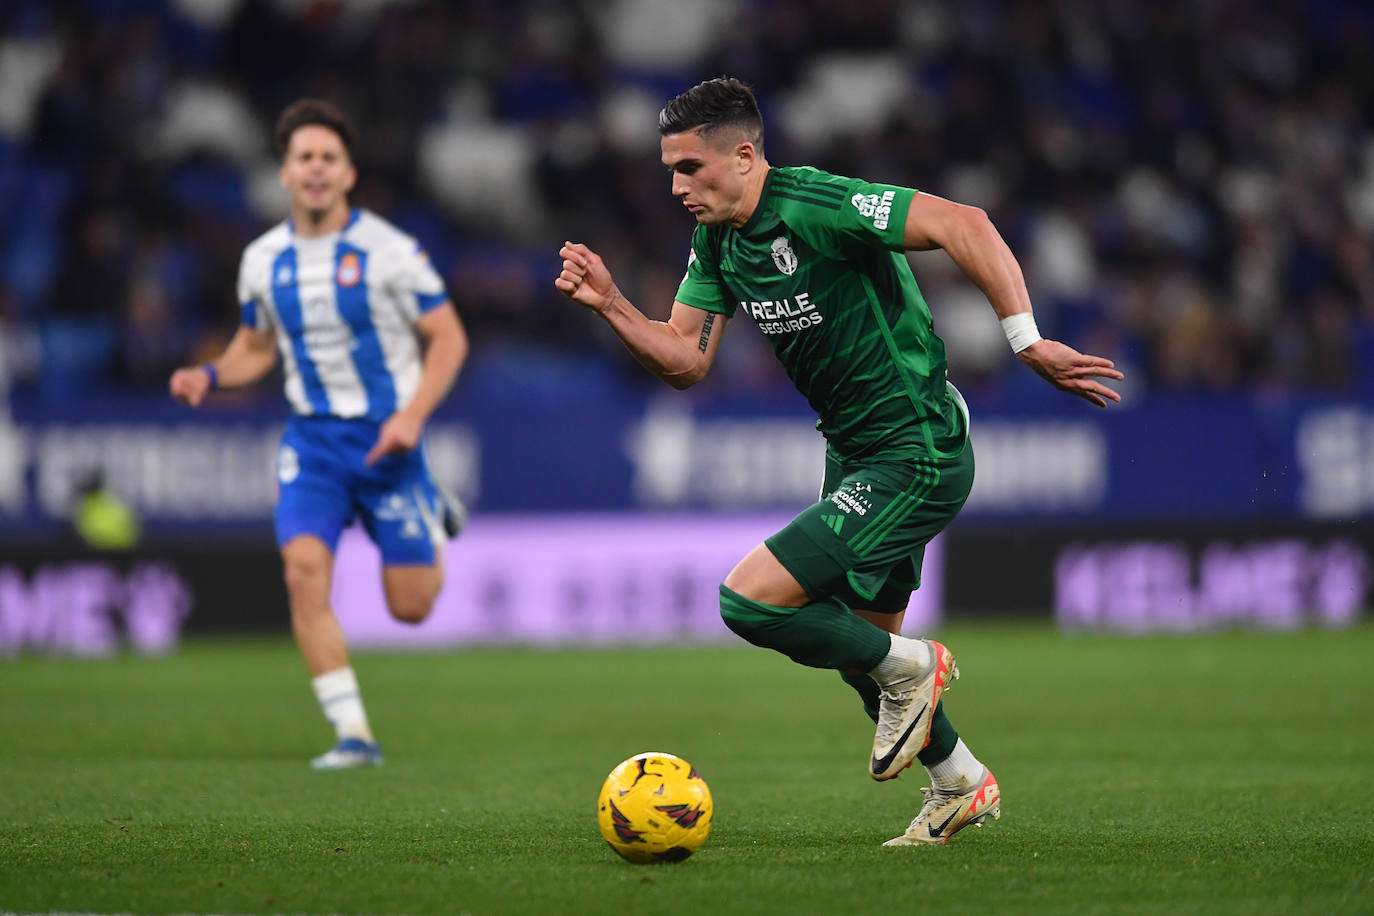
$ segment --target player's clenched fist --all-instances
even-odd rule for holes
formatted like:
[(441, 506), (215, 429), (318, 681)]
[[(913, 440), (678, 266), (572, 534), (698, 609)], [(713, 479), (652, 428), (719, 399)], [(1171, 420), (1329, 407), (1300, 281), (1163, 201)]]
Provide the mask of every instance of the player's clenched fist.
[(618, 292), (610, 274), (599, 255), (581, 243), (566, 242), (558, 253), (562, 259), (562, 270), (555, 282), (556, 287), (574, 301), (599, 312), (607, 308)]
[(193, 407), (198, 407), (204, 399), (211, 386), (210, 373), (202, 366), (180, 368), (174, 372), (169, 383), (170, 394), (174, 399)]

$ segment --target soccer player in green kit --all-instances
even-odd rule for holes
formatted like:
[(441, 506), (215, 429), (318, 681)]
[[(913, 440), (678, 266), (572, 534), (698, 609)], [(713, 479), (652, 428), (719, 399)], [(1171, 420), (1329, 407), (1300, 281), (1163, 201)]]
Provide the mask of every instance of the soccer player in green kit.
[(943, 844), (961, 828), (1001, 816), (998, 781), (961, 740), (942, 709), (942, 694), (959, 672), (951, 652), (938, 642), (900, 636), (902, 616), (919, 581), (924, 546), (956, 516), (971, 490), (974, 467), (966, 405), (946, 377), (945, 351), (903, 252), (942, 248), (987, 296), (1018, 358), (1056, 387), (1102, 408), (1120, 396), (1099, 380), (1123, 378), (1112, 362), (1039, 337), (1020, 266), (984, 212), (911, 189), (836, 176), (810, 168), (773, 168), (763, 156), (763, 123), (751, 90), (735, 79), (716, 79), (699, 84), (671, 101), (659, 115), (662, 160), (672, 173), (672, 192), (697, 219), (686, 271), (667, 322), (651, 321), (622, 296), (601, 258), (584, 244), (565, 242), (556, 288), (606, 321), (643, 366), (679, 390), (702, 379), (713, 362), (726, 323), (738, 310), (753, 316), (791, 378), (816, 411), (827, 446), (823, 497), (742, 559), (721, 585), (721, 614), (728, 627), (749, 642), (784, 653), (799, 664), (836, 670), (858, 692), (877, 727), (869, 769), (874, 780), (889, 780), (918, 759), (932, 778), (922, 807), (905, 832), (885, 845)]

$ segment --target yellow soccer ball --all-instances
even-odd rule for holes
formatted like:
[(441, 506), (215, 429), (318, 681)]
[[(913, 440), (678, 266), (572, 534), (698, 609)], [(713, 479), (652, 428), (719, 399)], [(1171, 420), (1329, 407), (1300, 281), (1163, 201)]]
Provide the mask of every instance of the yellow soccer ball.
[(682, 861), (700, 848), (708, 836), (714, 810), (708, 785), (688, 762), (668, 753), (646, 752), (627, 759), (614, 768), (603, 784), (598, 803), (598, 821), (602, 834), (613, 849), (626, 860), (638, 864)]

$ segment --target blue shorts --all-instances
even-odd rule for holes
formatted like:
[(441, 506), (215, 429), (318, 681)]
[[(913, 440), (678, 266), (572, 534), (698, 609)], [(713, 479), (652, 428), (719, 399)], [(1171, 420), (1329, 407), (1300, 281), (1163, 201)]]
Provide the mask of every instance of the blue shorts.
[(359, 518), (371, 539), (378, 545), (385, 565), (433, 565), (444, 541), (442, 498), (433, 482), (422, 449), (386, 456), (369, 468), (363, 461), (377, 439), (379, 425), (369, 420), (294, 416), (288, 421), (280, 445), (277, 463), (279, 497), (275, 513), (276, 536), (279, 547), (301, 534), (315, 535), (334, 552), (342, 530)]

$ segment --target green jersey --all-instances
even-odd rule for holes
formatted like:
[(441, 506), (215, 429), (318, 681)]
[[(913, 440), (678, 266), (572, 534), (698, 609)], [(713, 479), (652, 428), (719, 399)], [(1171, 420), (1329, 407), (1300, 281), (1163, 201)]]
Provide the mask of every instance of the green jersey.
[(676, 297), (681, 303), (731, 317), (740, 308), (755, 318), (793, 382), (817, 413), (819, 429), (840, 461), (915, 450), (940, 456), (961, 450), (965, 427), (946, 380), (946, 352), (905, 256), (903, 238), (906, 216), (915, 190), (836, 176), (806, 167), (769, 169), (758, 206), (743, 227), (698, 226), (693, 237), (688, 267)]

